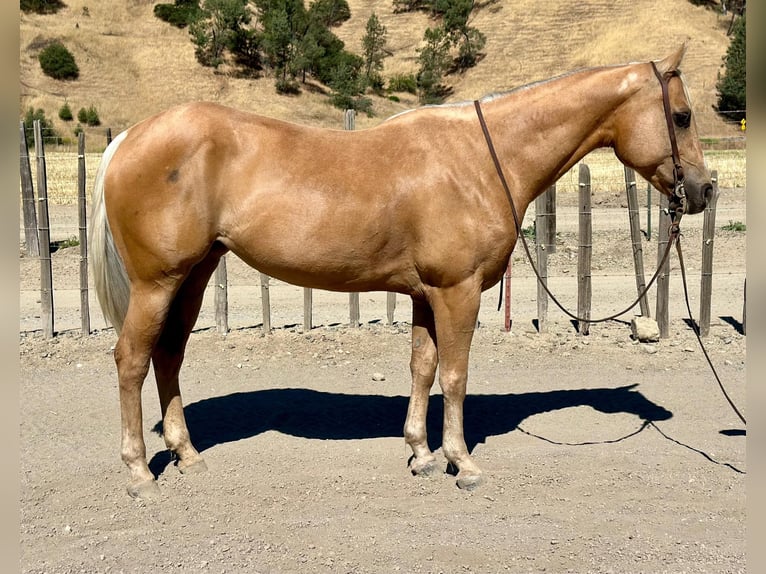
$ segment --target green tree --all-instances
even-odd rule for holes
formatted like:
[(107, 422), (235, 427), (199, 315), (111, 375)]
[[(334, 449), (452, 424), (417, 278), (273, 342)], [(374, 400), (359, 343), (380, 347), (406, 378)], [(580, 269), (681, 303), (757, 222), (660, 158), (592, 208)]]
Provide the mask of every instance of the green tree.
[(54, 41), (44, 48), (37, 57), (43, 72), (47, 75), (55, 79), (62, 80), (73, 80), (78, 78), (79, 74), (79, 70), (74, 58), (70, 51), (60, 41)]
[(40, 108), (36, 109), (30, 107), (26, 112), (23, 120), (26, 143), (29, 149), (34, 149), (34, 121), (39, 119), (41, 132), (44, 141), (58, 141), (59, 137), (51, 121), (47, 119), (44, 110)]
[(717, 111), (729, 120), (738, 122), (746, 117), (746, 18), (743, 14), (734, 24), (732, 32), (732, 39), (724, 59), (725, 65), (725, 70), (724, 74), (717, 83), (718, 94)]
[(268, 63), (274, 71), (277, 78), (277, 87), (287, 86), (290, 81), (294, 80), (306, 64), (298, 59), (300, 42), (308, 27), (308, 16), (302, 0), (256, 0), (256, 5), (258, 9), (258, 18), (262, 26), (262, 46)]
[(347, 0), (315, 0), (310, 6), (309, 11), (312, 17), (312, 20), (322, 25), (327, 28), (337, 26), (350, 19), (351, 13)]
[(331, 103), (336, 107), (342, 109), (352, 109), (365, 112), (368, 116), (372, 116), (372, 101), (363, 95), (364, 85), (360, 72), (363, 62), (359, 57), (350, 55), (340, 59), (338, 64), (334, 70), (329, 84), (333, 91), (330, 97)]
[(480, 51), (484, 48), (486, 41), (486, 36), (476, 28), (469, 25), (468, 20), (474, 8), (475, 0), (434, 0), (433, 7), (435, 12), (443, 16), (443, 26), (450, 39), (452, 46), (457, 48), (458, 53), (455, 59), (455, 64), (458, 69), (465, 69), (475, 65)]
[(61, 120), (66, 121), (73, 121), (73, 114), (68, 102), (65, 102), (59, 110), (58, 115)]
[(441, 27), (448, 38), (451, 50), (456, 50), (453, 59), (454, 68), (461, 70), (474, 66), (477, 62), (481, 51), (486, 43), (486, 36), (475, 27), (469, 24), (469, 19), (475, 7), (475, 0), (393, 0), (395, 12), (426, 11), (435, 19), (440, 20)]
[(418, 92), (419, 100), (425, 104), (441, 103), (446, 93), (446, 89), (442, 82), (444, 75), (449, 68), (451, 61), (449, 53), (450, 47), (450, 38), (442, 27), (428, 28), (424, 34), (425, 46), (418, 50), (418, 59), (420, 66), (417, 76)]
[(199, 0), (175, 0), (174, 4), (164, 3), (156, 4), (153, 9), (154, 15), (158, 18), (178, 28), (184, 28), (190, 25), (200, 17), (201, 11), (199, 4)]
[(87, 125), (92, 126), (97, 126), (101, 124), (99, 116), (95, 106), (91, 105), (86, 112), (86, 121)]
[(250, 23), (252, 15), (248, 6), (248, 0), (204, 0), (201, 8), (200, 15), (189, 27), (189, 31), (196, 46), (195, 54), (199, 62), (204, 65), (216, 68), (225, 62), (225, 51), (234, 49), (237, 45), (237, 40), (245, 26)]
[(386, 57), (390, 55), (386, 50), (386, 36), (387, 32), (386, 28), (380, 21), (374, 11), (366, 22), (366, 32), (362, 40), (364, 67), (364, 80), (366, 84), (374, 89), (379, 90), (383, 88), (382, 71), (384, 66), (383, 62)]
[(323, 40), (326, 29), (312, 22), (297, 44), (297, 51), (294, 64), (297, 73), (301, 75), (302, 82), (306, 82), (308, 74), (317, 69), (326, 53), (326, 49)]

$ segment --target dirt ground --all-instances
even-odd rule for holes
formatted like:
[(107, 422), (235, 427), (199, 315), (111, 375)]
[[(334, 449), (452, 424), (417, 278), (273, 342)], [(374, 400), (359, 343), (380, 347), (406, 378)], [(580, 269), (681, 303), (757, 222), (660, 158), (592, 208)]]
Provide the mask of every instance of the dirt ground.
[[(725, 573), (746, 572), (746, 429), (728, 406), (686, 320), (677, 257), (671, 259), (670, 338), (643, 344), (630, 338), (631, 311), (619, 321), (592, 325), (588, 336), (580, 336), (568, 318), (550, 303), (545, 333), (536, 329), (536, 287), (520, 247), (514, 255), (512, 330), (506, 333), (497, 307), (498, 287), (485, 293), (472, 349), (465, 425), (467, 442), (488, 480), (472, 493), (457, 489), (452, 473), (426, 479), (410, 476), (402, 431), (409, 389), (409, 306), (400, 296), (393, 325), (386, 322), (384, 293), (361, 294), (362, 327), (349, 328), (347, 294), (315, 293), (314, 330), (302, 332), (302, 289), (276, 282), (271, 287), (273, 333), (263, 336), (258, 275), (230, 258), (230, 333), (216, 332), (211, 301), (207, 301), (190, 343), (181, 377), (189, 429), (210, 470), (199, 475), (180, 475), (158, 435), (159, 407), (151, 375), (144, 391), (144, 427), (150, 463), (162, 492), (152, 503), (132, 499), (124, 492), (128, 474), (119, 457), (120, 426), (116, 376), (111, 351), (116, 336), (104, 323), (91, 292), (93, 335), (80, 335), (77, 246), (53, 253), (56, 338), (47, 341), (40, 332), (39, 260), (20, 256), (20, 393), (21, 573), (148, 572), (275, 573), (504, 572)], [(730, 221), (746, 222), (744, 189), (721, 191), (714, 252), (712, 319), (706, 349), (732, 399), (745, 414), (746, 339), (742, 327), (745, 233), (720, 229)], [(618, 195), (594, 198), (594, 318), (627, 307), (636, 291), (625, 210)], [(567, 307), (576, 308), (576, 202), (562, 196), (556, 253), (551, 256), (551, 287)], [(693, 312), (698, 316), (702, 215), (685, 218), (683, 243)], [(77, 234), (76, 209), (60, 207), (51, 209), (53, 241)], [(429, 441), (440, 457), (442, 404), (438, 383), (433, 390), (429, 414)], [(653, 272), (657, 255), (656, 233), (643, 243), (647, 276)]]

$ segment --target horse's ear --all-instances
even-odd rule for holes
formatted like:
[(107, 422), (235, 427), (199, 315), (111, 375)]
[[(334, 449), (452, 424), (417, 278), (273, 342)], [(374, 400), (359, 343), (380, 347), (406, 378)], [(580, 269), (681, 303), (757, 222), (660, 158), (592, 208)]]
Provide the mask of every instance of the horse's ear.
[(687, 43), (684, 42), (672, 53), (663, 59), (655, 62), (658, 71), (664, 75), (678, 71), (681, 62), (685, 54), (687, 47)]

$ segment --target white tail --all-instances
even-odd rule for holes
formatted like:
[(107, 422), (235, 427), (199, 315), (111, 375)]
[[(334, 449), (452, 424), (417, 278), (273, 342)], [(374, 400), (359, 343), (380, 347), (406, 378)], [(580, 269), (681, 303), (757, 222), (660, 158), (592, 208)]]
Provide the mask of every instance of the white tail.
[(92, 210), (88, 234), (88, 247), (90, 266), (99, 302), (105, 318), (120, 333), (127, 310), (130, 297), (130, 285), (122, 259), (116, 249), (107, 219), (104, 195), (104, 179), (110, 162), (120, 144), (125, 138), (127, 131), (121, 133), (109, 144), (103, 155), (97, 171), (92, 199)]

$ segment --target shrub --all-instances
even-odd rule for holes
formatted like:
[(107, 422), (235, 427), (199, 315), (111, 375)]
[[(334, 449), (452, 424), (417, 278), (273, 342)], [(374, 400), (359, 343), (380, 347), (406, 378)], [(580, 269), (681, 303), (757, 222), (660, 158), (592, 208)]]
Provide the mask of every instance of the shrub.
[(417, 93), (417, 80), (413, 74), (398, 74), (391, 77), (388, 82), (388, 90), (391, 92), (404, 92), (413, 94), (413, 95)]
[(78, 78), (79, 74), (79, 70), (76, 64), (74, 57), (64, 45), (58, 41), (54, 41), (44, 48), (39, 54), (38, 59), (42, 69), (45, 74), (55, 79), (62, 80), (73, 80)]
[(275, 83), (276, 92), (283, 95), (296, 95), (300, 94), (300, 87), (297, 81), (288, 77), (277, 76)]
[(96, 109), (94, 106), (90, 106), (87, 111), (87, 124), (90, 126), (97, 126), (101, 124), (101, 122)]
[(97, 126), (101, 124), (96, 108), (92, 104), (88, 109), (82, 108), (78, 111), (77, 120), (82, 124), (86, 124), (89, 126)]
[(27, 13), (48, 14), (55, 13), (65, 5), (61, 0), (20, 0), (20, 8), (23, 12)]
[(155, 5), (153, 10), (156, 17), (170, 24), (179, 28), (184, 28), (195, 22), (201, 16), (201, 11), (198, 0), (176, 0), (174, 4), (162, 3)]
[(34, 149), (34, 120), (40, 120), (41, 133), (43, 137), (43, 142), (47, 141), (58, 142), (59, 136), (53, 127), (52, 122), (46, 118), (44, 110), (39, 108), (36, 110), (31, 107), (27, 110), (23, 120), (26, 141), (29, 149)]
[(729, 224), (722, 226), (722, 230), (731, 231), (741, 232), (746, 231), (746, 225), (739, 221), (735, 221), (729, 220)]
[(73, 121), (73, 114), (70, 107), (66, 101), (59, 110), (58, 115), (59, 118), (64, 121)]

